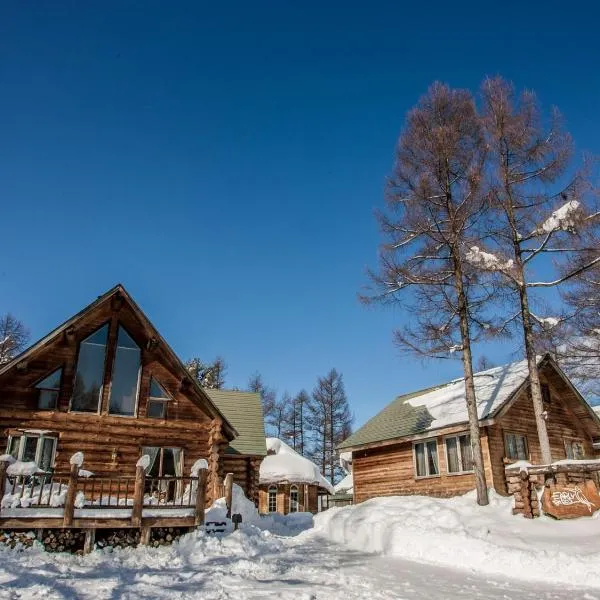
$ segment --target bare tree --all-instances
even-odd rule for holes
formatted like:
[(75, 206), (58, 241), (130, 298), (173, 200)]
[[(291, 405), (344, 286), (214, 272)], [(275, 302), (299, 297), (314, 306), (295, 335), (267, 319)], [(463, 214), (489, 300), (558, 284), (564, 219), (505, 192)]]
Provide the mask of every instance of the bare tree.
[(308, 394), (305, 390), (301, 390), (293, 399), (289, 405), (286, 414), (284, 435), (287, 441), (293, 448), (293, 449), (301, 454), (304, 454), (306, 446), (305, 446), (306, 426), (305, 414), (307, 403), (311, 400)]
[(248, 390), (254, 392), (259, 393), (262, 401), (265, 424), (268, 425), (278, 411), (277, 406), (276, 391), (273, 389), (265, 385), (261, 374), (258, 372), (251, 376), (248, 382)]
[(336, 446), (350, 435), (353, 418), (350, 411), (345, 391), (342, 375), (332, 368), (325, 377), (319, 377), (317, 384), (306, 407), (307, 419), (312, 436), (311, 458), (320, 466), (322, 473), (334, 483), (341, 470), (339, 463), (336, 458)]
[(402, 349), (424, 357), (445, 358), (461, 355), (465, 379), (465, 393), (478, 502), (482, 506), (489, 503), (482, 455), (474, 381), (471, 347), (472, 340), (490, 331), (492, 324), (485, 309), (493, 291), (483, 285), (478, 275), (464, 258), (471, 240), (479, 238), (485, 230), (486, 208), (482, 186), (485, 157), (485, 144), (473, 97), (468, 91), (451, 89), (437, 82), (409, 113), (397, 146), (395, 165), (387, 191), (387, 212), (379, 216), (385, 242), (381, 247), (379, 271), (371, 274), (373, 289), (363, 301), (399, 305), (410, 314), (411, 325), (395, 331), (395, 340)]
[(0, 364), (4, 364), (8, 362), (25, 349), (30, 339), (30, 333), (23, 323), (10, 313), (0, 316)]
[(269, 415), (266, 419), (266, 424), (270, 433), (279, 439), (283, 439), (285, 435), (287, 420), (287, 415), (292, 399), (288, 392), (286, 391), (279, 400), (275, 400), (273, 407)]
[[(550, 463), (552, 459), (546, 424), (547, 415), (543, 403), (535, 350), (535, 328), (549, 329), (558, 324), (560, 318), (538, 316), (534, 311), (535, 291), (554, 288), (582, 275), (600, 261), (598, 249), (586, 246), (586, 237), (577, 232), (593, 229), (597, 215), (586, 212), (587, 197), (590, 186), (585, 172), (579, 172), (572, 178), (566, 179), (572, 155), (572, 138), (563, 130), (559, 113), (554, 110), (548, 127), (543, 124), (537, 100), (532, 92), (525, 92), (516, 99), (512, 85), (500, 78), (486, 80), (482, 86), (483, 120), (489, 151), (490, 200), (500, 218), (500, 224), (494, 229), (493, 244), (486, 250), (474, 245), (467, 257), (473, 265), (488, 271), (502, 274), (504, 284), (512, 293), (518, 307), (506, 321), (504, 327), (520, 322), (529, 372), (531, 393), (543, 462)], [(545, 280), (540, 279), (540, 266), (536, 262), (551, 256), (555, 263), (554, 274)], [(544, 272), (553, 269), (545, 259)]]

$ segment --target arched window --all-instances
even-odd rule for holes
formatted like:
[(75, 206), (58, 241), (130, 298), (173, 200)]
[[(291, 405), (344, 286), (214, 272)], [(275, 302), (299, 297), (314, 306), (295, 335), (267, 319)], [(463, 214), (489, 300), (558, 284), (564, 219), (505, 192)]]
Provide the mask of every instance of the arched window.
[(297, 485), (292, 485), (290, 489), (290, 512), (299, 512), (299, 507), (298, 497), (299, 491)]
[(270, 486), (268, 489), (268, 512), (277, 512), (277, 486)]

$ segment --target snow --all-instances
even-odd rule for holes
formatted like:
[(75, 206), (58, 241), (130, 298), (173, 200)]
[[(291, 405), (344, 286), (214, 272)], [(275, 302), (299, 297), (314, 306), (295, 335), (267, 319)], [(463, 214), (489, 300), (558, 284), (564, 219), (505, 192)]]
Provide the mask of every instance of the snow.
[(282, 441), (276, 438), (267, 438), (266, 442), (268, 454), (261, 463), (259, 479), (261, 484), (279, 483), (284, 481), (295, 483), (317, 484), (333, 495), (334, 491), (332, 484), (320, 473), (319, 468), (313, 462), (299, 454)]
[(30, 476), (34, 474), (39, 472), (43, 472), (34, 461), (28, 462), (16, 461), (10, 464), (6, 470), (6, 473), (11, 476)]
[[(98, 550), (86, 556), (42, 552), (38, 545), (20, 551), (0, 547), (0, 598), (43, 599), (52, 600), (78, 598), (94, 600), (154, 598), (220, 600), (386, 600), (393, 599), (430, 600), (448, 598), (503, 600), (514, 598), (521, 600), (600, 599), (598, 560), (598, 518), (571, 522), (530, 521), (510, 516), (509, 500), (493, 497), (491, 507), (477, 508), (473, 496), (449, 500), (436, 500), (420, 497), (384, 498), (346, 509), (332, 509), (316, 517), (317, 527), (282, 536), (274, 530), (242, 523), (239, 531), (226, 535), (211, 536), (198, 529), (169, 546)], [(332, 540), (331, 530), (350, 544), (341, 546)], [(307, 518), (305, 514), (295, 514), (289, 523)], [(367, 538), (366, 551), (356, 548)], [(536, 552), (536, 547), (543, 546), (545, 552)], [(405, 554), (418, 560), (406, 560)]]
[(0, 462), (7, 462), (11, 464), (15, 462), (16, 462), (16, 460), (12, 455), (8, 454), (2, 454), (4, 455), (0, 455)]
[(198, 477), (200, 469), (201, 470), (209, 469), (208, 468), (208, 462), (204, 459), (200, 459), (196, 460), (191, 469), (191, 476), (194, 477)]
[(69, 461), (71, 465), (76, 465), (80, 468), (83, 464), (84, 460), (84, 456), (83, 452), (76, 452), (71, 456), (70, 461)]
[(512, 516), (512, 498), (500, 497), (490, 489), (490, 506), (478, 507), (475, 502), (475, 491), (449, 500), (418, 496), (376, 498), (355, 506), (329, 509), (315, 517), (315, 530), (329, 539), (355, 549), (489, 575), (505, 576), (566, 585), (581, 585), (600, 588), (600, 572), (597, 568), (600, 558), (600, 520), (598, 512), (593, 517), (567, 521), (556, 521), (547, 516), (531, 520)]
[(88, 470), (83, 469), (79, 469), (78, 474), (79, 478), (80, 477), (88, 478), (94, 476), (94, 473)]
[[(484, 419), (492, 415), (495, 410), (504, 404), (516, 389), (528, 379), (527, 361), (523, 360), (476, 373), (474, 379), (479, 419)], [(407, 400), (409, 404), (415, 407), (426, 407), (433, 419), (427, 430), (435, 429), (449, 425), (467, 422), (468, 416), (466, 407), (464, 378), (460, 378), (431, 391)]]
[(353, 477), (352, 473), (349, 473), (341, 480), (334, 486), (334, 491), (337, 495), (337, 493), (342, 493), (353, 494)]
[(537, 230), (538, 233), (549, 233), (553, 231), (573, 231), (575, 228), (575, 215), (579, 212), (580, 204), (577, 200), (572, 200), (567, 202), (558, 209), (553, 212), (549, 218), (545, 220), (540, 229)]
[(466, 254), (465, 257), (467, 261), (474, 266), (480, 267), (492, 271), (504, 271), (512, 268), (514, 264), (512, 259), (504, 260), (498, 257), (492, 253), (481, 250), (478, 246), (472, 246)]
[(140, 457), (136, 463), (136, 467), (141, 467), (147, 470), (150, 465), (150, 456), (148, 455), (144, 455)]

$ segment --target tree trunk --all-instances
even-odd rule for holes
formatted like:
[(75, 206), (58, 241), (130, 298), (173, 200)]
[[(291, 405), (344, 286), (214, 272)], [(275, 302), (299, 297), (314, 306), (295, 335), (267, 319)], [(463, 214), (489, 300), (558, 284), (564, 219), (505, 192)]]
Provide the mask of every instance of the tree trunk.
[(462, 346), (462, 357), (465, 380), (465, 395), (468, 413), (470, 439), (477, 496), (477, 503), (482, 506), (489, 504), (488, 492), (482, 451), (473, 372), (471, 347), (467, 305), (464, 291), (460, 258), (454, 257), (455, 283), (457, 294)]

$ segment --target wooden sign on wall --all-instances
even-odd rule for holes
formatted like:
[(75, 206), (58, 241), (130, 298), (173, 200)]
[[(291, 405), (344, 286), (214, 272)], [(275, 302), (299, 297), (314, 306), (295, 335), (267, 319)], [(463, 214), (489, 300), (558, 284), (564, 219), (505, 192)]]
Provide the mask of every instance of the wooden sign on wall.
[(545, 488), (542, 497), (542, 507), (544, 512), (558, 519), (574, 518), (585, 516), (591, 516), (596, 510), (600, 509), (600, 496), (594, 482), (589, 480), (584, 483), (567, 485), (551, 485)]

